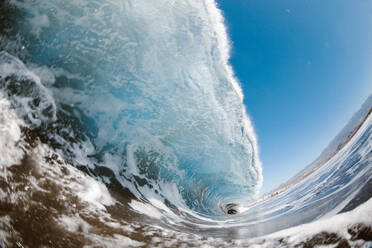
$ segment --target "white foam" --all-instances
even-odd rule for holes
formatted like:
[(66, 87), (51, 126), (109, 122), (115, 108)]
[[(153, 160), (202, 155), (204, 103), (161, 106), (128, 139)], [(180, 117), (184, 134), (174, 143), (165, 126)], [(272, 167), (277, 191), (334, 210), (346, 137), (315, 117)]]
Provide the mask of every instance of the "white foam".
[(132, 200), (129, 204), (130, 207), (134, 210), (139, 213), (141, 213), (153, 218), (160, 219), (164, 216), (163, 215), (159, 210), (152, 206), (152, 205), (135, 200)]
[(367, 226), (372, 226), (372, 219), (368, 217), (372, 215), (372, 198), (370, 200), (361, 205), (354, 210), (319, 220), (310, 223), (297, 226), (279, 231), (272, 234), (251, 239), (241, 239), (233, 241), (233, 244), (239, 246), (243, 246), (268, 248), (278, 246), (278, 240), (282, 240), (288, 247), (292, 247), (312, 238), (312, 237), (323, 232), (328, 233), (336, 233), (341, 237), (349, 240), (350, 245), (363, 245), (364, 241), (354, 241), (350, 240), (351, 237), (347, 230), (354, 225), (359, 224), (364, 224)]
[[(33, 127), (40, 126), (42, 122), (47, 123), (56, 120), (56, 105), (50, 91), (42, 85), (39, 77), (25, 67), (22, 61), (4, 51), (0, 52), (0, 78), (4, 79), (1, 91), (12, 100), (12, 107), (15, 108), (18, 115), (25, 119), (27, 118), (28, 126)], [(33, 101), (38, 98), (38, 102), (36, 105)], [(17, 94), (13, 94), (14, 89), (17, 89)], [(15, 77), (12, 79), (4, 80), (8, 77)]]
[(60, 225), (64, 226), (67, 230), (74, 233), (75, 232), (81, 231), (85, 233), (89, 233), (89, 229), (92, 227), (78, 215), (70, 216), (62, 215), (59, 219)]
[(79, 191), (77, 194), (81, 199), (87, 202), (89, 202), (103, 209), (104, 209), (104, 206), (109, 206), (114, 204), (115, 202), (113, 198), (110, 195), (108, 191), (106, 186), (102, 183), (95, 180), (89, 177), (85, 177), (83, 181), (79, 182), (79, 188), (80, 186), (83, 182), (85, 187), (79, 189)]
[(290, 237), (289, 240), (291, 242), (298, 242), (305, 239), (305, 237), (310, 237), (318, 233), (322, 232), (326, 232), (330, 233), (332, 232), (337, 233), (342, 236), (348, 238), (351, 236), (347, 233), (348, 228), (355, 224), (364, 224), (368, 226), (372, 226), (372, 218), (367, 218), (372, 215), (372, 199), (369, 200), (352, 211), (336, 215), (327, 219), (318, 220), (311, 223), (302, 225), (284, 230), (278, 232), (268, 236), (268, 237), (272, 238), (285, 237)]
[(24, 152), (19, 145), (21, 140), (21, 133), (20, 126), (24, 125), (23, 121), (18, 118), (14, 110), (12, 109), (8, 100), (4, 98), (0, 92), (0, 155), (0, 166), (10, 166), (15, 164), (19, 164), (24, 155)]
[[(96, 234), (90, 231), (93, 227), (83, 220), (79, 215), (69, 216), (64, 215), (59, 217), (60, 225), (70, 232), (74, 233), (78, 232), (83, 233), (85, 237), (93, 241), (97, 244), (99, 244), (105, 247), (119, 247), (117, 246), (136, 247), (142, 246), (145, 244), (142, 242), (140, 242), (119, 234), (114, 234), (110, 237), (111, 236), (101, 236)], [(112, 222), (111, 221), (110, 226), (119, 228), (123, 227), (118, 223)], [(124, 230), (134, 230), (130, 228), (123, 226)], [(97, 246), (86, 245), (83, 247), (95, 247)], [(103, 223), (106, 224), (108, 223)]]
[(48, 16), (44, 14), (41, 14), (37, 12), (35, 12), (33, 17), (29, 19), (29, 21), (31, 28), (31, 33), (38, 37), (39, 39), (41, 33), (43, 29), (49, 27), (50, 23)]
[[(113, 238), (104, 237), (100, 236), (92, 237), (94, 241), (98, 244), (100, 244), (105, 247), (142, 247), (146, 244), (145, 243), (134, 240), (122, 235), (116, 234), (115, 234)], [(84, 248), (92, 248), (96, 247), (96, 245), (84, 245)]]

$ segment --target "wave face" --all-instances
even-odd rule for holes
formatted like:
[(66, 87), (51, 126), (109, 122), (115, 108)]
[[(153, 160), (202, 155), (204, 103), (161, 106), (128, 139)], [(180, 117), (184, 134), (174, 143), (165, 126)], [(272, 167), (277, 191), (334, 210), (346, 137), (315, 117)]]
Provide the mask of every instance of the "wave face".
[[(2, 90), (31, 129), (38, 132), (48, 144), (74, 165), (87, 167), (91, 171), (103, 167), (111, 170), (119, 182), (137, 196), (143, 198), (157, 195), (171, 204), (190, 208), (198, 213), (210, 215), (224, 215), (221, 206), (230, 203), (246, 203), (253, 200), (261, 185), (262, 177), (255, 135), (242, 103), (242, 93), (229, 65), (229, 45), (221, 14), (212, 0), (153, 1), (133, 0), (50, 1), (46, 0), (22, 1), (12, 0), (1, 3), (2, 17), (0, 47), (3, 51), (0, 55), (0, 75)], [(104, 181), (109, 179), (96, 173), (96, 177)], [(175, 194), (180, 194), (180, 200), (176, 200)]]

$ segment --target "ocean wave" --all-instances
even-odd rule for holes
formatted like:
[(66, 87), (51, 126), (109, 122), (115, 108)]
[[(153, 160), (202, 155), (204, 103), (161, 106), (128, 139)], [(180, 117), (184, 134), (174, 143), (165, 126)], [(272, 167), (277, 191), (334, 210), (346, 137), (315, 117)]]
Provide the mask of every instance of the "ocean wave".
[[(369, 185), (372, 181), (371, 152), (372, 119), (370, 101), (365, 104), (360, 118), (338, 137), (319, 161), (282, 187), (261, 199), (256, 198), (262, 183), (262, 172), (255, 133), (243, 103), (243, 94), (229, 62), (230, 46), (223, 18), (214, 0), (152, 1), (139, 0), (131, 1), (98, 0), (84, 1), (10, 0), (0, 2), (1, 17), (0, 30), (0, 166), (1, 207), (5, 209), (0, 221), (0, 234), (3, 244), (9, 245), (20, 240), (27, 246), (79, 247), (84, 245), (114, 247), (123, 244), (127, 246), (237, 246), (261, 245), (265, 247), (334, 244), (364, 245), (369, 239), (371, 223), (361, 217), (371, 213)], [(339, 223), (339, 228), (333, 228), (331, 223)], [(44, 228), (42, 218), (51, 229)], [(304, 226), (293, 226), (313, 222)], [(367, 236), (359, 237), (365, 231)]]
[[(200, 213), (215, 215), (224, 214), (219, 207), (230, 202), (248, 202), (254, 199), (262, 183), (261, 166), (258, 156), (256, 138), (242, 102), (241, 90), (229, 64), (229, 46), (222, 16), (213, 1), (184, 1), (176, 5), (161, 1), (149, 2), (81, 1), (61, 1), (57, 3), (40, 0), (35, 2), (10, 1), (14, 15), (8, 16), (14, 24), (11, 29), (21, 36), (23, 51), (27, 55), (24, 59), (30, 70), (17, 59), (12, 59), (24, 72), (40, 77), (29, 81), (37, 83), (41, 95), (51, 98), (53, 116), (47, 120), (35, 118), (44, 123), (52, 118), (54, 127), (48, 126), (45, 131), (39, 131), (47, 134), (49, 142), (62, 151), (62, 155), (70, 162), (88, 167), (94, 171), (98, 167), (106, 167), (113, 171), (118, 181), (126, 187), (134, 184), (135, 193), (140, 197), (150, 191), (140, 189), (146, 185), (155, 192), (163, 192), (162, 188), (175, 185), (188, 207)], [(161, 195), (172, 203), (172, 196)], [(170, 12), (169, 16), (158, 16), (162, 12)], [(24, 109), (25, 114), (32, 115), (28, 109)], [(8, 36), (12, 37), (12, 32), (8, 31)]]

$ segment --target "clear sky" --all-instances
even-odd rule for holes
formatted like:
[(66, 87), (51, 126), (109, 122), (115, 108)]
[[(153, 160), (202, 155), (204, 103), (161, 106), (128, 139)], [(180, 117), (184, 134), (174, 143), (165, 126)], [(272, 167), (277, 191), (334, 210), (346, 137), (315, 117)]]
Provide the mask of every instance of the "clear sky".
[(218, 0), (217, 1), (224, 14), (232, 44), (232, 55), (231, 62), (243, 88), (247, 110), (254, 124), (257, 135), (263, 167), (264, 183), (262, 193), (267, 192), (287, 180), (315, 159), (358, 109), (363, 102), (372, 92), (372, 0)]

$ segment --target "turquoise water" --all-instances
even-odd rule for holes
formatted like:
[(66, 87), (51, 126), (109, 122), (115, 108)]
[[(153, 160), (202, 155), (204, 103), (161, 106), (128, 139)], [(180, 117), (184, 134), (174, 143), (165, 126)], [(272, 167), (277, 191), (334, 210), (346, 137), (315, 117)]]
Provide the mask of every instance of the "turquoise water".
[[(135, 184), (135, 194), (145, 194), (140, 188), (144, 186), (151, 188), (153, 192), (162, 192), (162, 188), (175, 185), (188, 207), (198, 212), (210, 215), (222, 215), (220, 205), (232, 202), (250, 202), (256, 195), (262, 183), (261, 166), (259, 161), (255, 134), (242, 102), (243, 98), (239, 85), (228, 63), (229, 53), (229, 43), (220, 13), (213, 1), (180, 1), (175, 4), (168, 1), (63, 1), (36, 0), (32, 1), (11, 1), (7, 17), (12, 24), (9, 29), (2, 31), (8, 39), (4, 50), (10, 55), (22, 60), (25, 75), (29, 69), (40, 81), (39, 86), (48, 90), (44, 93), (54, 107), (56, 115), (52, 121), (55, 127), (49, 127), (49, 138), (55, 146), (61, 147), (60, 153), (75, 164), (92, 168), (104, 166), (111, 169), (124, 186)], [(35, 126), (41, 126), (51, 121), (47, 118)]]

